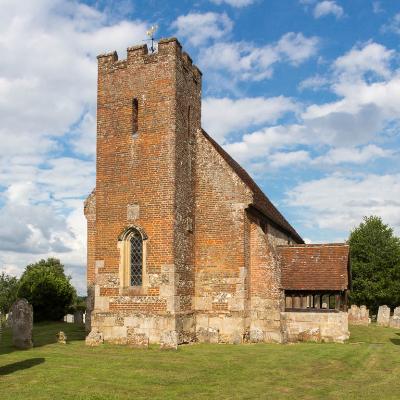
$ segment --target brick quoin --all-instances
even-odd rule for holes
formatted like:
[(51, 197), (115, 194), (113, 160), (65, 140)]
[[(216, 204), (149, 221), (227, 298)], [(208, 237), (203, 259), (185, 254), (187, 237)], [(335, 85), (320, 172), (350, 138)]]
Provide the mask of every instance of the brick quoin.
[[(157, 52), (150, 54), (146, 46), (135, 46), (127, 49), (127, 59), (119, 60), (116, 52), (98, 55), (97, 123), (96, 187), (85, 201), (88, 235), (87, 272), (88, 294), (88, 331), (98, 332), (105, 341), (117, 343), (131, 343), (132, 337), (146, 337), (150, 343), (161, 343), (166, 332), (173, 332), (179, 343), (206, 341), (237, 343), (257, 336), (257, 341), (285, 341), (282, 314), (285, 310), (284, 289), (281, 284), (281, 269), (277, 245), (303, 244), (302, 239), (251, 178), (201, 127), (201, 73), (175, 38), (159, 40)], [(125, 278), (129, 252), (123, 239), (130, 228), (139, 231), (143, 239), (143, 272), (141, 285), (131, 287)]]

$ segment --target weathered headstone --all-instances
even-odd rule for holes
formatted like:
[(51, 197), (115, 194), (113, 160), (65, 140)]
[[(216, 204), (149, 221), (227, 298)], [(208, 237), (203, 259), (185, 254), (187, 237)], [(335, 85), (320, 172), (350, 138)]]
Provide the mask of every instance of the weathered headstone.
[(72, 314), (66, 314), (64, 317), (64, 322), (69, 323), (74, 323), (74, 315)]
[(26, 299), (18, 299), (13, 305), (11, 309), (12, 313), (12, 323), (13, 345), (20, 349), (28, 349), (33, 347), (32, 339), (33, 317), (33, 308)]
[(60, 331), (60, 332), (56, 334), (58, 341), (58, 343), (62, 344), (66, 344), (67, 338), (66, 334), (62, 331)]
[(394, 310), (394, 314), (393, 315), (390, 319), (390, 327), (396, 328), (400, 328), (400, 307), (396, 307)]
[(91, 346), (98, 346), (104, 342), (103, 334), (99, 331), (95, 329), (93, 329), (87, 336), (85, 341), (86, 345)]
[(74, 323), (77, 324), (82, 324), (84, 323), (83, 318), (83, 311), (79, 310), (77, 311), (75, 311), (73, 315)]
[(255, 328), (250, 330), (250, 342), (254, 343), (263, 342), (264, 340), (264, 332), (259, 328)]
[(349, 324), (356, 325), (363, 325), (367, 326), (370, 322), (369, 317), (369, 310), (367, 309), (365, 305), (363, 305), (359, 307), (356, 305), (352, 305), (350, 309), (348, 311), (348, 318)]
[(160, 348), (163, 349), (172, 349), (177, 350), (178, 346), (178, 335), (176, 331), (166, 331), (162, 333), (160, 343)]
[(384, 305), (379, 307), (378, 312), (377, 320), (377, 324), (381, 326), (389, 326), (390, 320), (390, 309), (388, 306)]

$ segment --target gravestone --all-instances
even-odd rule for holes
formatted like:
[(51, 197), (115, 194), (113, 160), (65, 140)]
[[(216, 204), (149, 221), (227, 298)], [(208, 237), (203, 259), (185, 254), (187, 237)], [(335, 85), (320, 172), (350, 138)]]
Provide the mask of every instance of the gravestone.
[(394, 310), (394, 314), (393, 315), (390, 319), (390, 327), (396, 328), (400, 328), (400, 307), (396, 307)]
[(64, 317), (64, 322), (69, 323), (74, 323), (74, 315), (72, 314), (66, 314)]
[(98, 331), (97, 329), (93, 329), (88, 335), (85, 340), (86, 345), (91, 346), (98, 346), (104, 342), (104, 338), (102, 332)]
[(75, 311), (73, 315), (74, 323), (77, 324), (82, 324), (84, 323), (83, 316), (83, 311), (79, 310), (77, 311)]
[(160, 348), (163, 349), (170, 349), (177, 350), (178, 346), (178, 335), (176, 331), (166, 331), (162, 333), (160, 343)]
[(20, 349), (28, 349), (33, 347), (32, 339), (33, 317), (33, 309), (26, 299), (18, 299), (11, 308), (12, 314), (12, 325), (13, 345)]
[(390, 309), (388, 306), (384, 305), (379, 307), (378, 311), (377, 324), (381, 326), (389, 326), (390, 320)]
[(348, 318), (349, 324), (356, 325), (363, 325), (367, 326), (370, 322), (369, 315), (369, 311), (365, 305), (363, 305), (359, 307), (356, 305), (352, 305), (350, 309), (348, 311)]
[(58, 343), (62, 344), (66, 344), (67, 337), (65, 333), (62, 331), (60, 331), (60, 332), (56, 334), (58, 341)]

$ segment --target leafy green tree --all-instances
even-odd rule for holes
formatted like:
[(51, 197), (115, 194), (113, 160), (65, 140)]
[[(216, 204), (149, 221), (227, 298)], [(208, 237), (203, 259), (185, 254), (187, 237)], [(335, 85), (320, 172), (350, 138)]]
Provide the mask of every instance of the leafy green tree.
[(70, 281), (71, 278), (66, 276), (64, 271), (64, 267), (57, 258), (49, 258), (46, 260), (41, 260), (37, 263), (28, 265), (21, 277), (18, 292), (18, 297), (27, 299), (33, 306), (35, 321), (48, 320), (60, 320), (66, 313), (69, 307), (75, 302), (76, 296), (76, 292)]
[(0, 275), (0, 311), (4, 314), (8, 313), (10, 308), (16, 299), (17, 297), (18, 283), (18, 279), (3, 272)]
[(378, 307), (384, 304), (393, 307), (400, 305), (400, 239), (394, 236), (393, 231), (388, 225), (384, 224), (381, 218), (376, 216), (364, 217), (364, 221), (356, 228), (351, 232), (349, 240), (351, 261), (353, 290), (350, 297), (351, 303), (359, 305), (365, 304), (375, 313)]

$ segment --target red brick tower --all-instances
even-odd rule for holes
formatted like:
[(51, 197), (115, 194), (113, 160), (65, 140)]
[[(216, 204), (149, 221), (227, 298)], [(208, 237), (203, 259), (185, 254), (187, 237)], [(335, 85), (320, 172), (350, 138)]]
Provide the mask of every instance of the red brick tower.
[[(194, 196), (194, 134), (200, 127), (201, 91), (201, 74), (175, 38), (159, 41), (157, 53), (149, 54), (145, 45), (128, 48), (127, 60), (119, 60), (116, 52), (98, 56), (97, 141), (97, 166), (96, 191), (88, 199), (85, 209), (88, 220), (88, 285), (93, 288), (94, 306), (91, 321), (92, 328), (102, 333), (104, 340), (121, 343), (149, 340), (153, 342), (163, 341), (163, 334), (179, 343), (191, 340), (195, 330), (192, 312), (192, 300), (194, 291), (193, 242), (192, 232)], [(136, 235), (141, 244), (142, 277), (136, 282), (131, 274), (132, 236)]]

